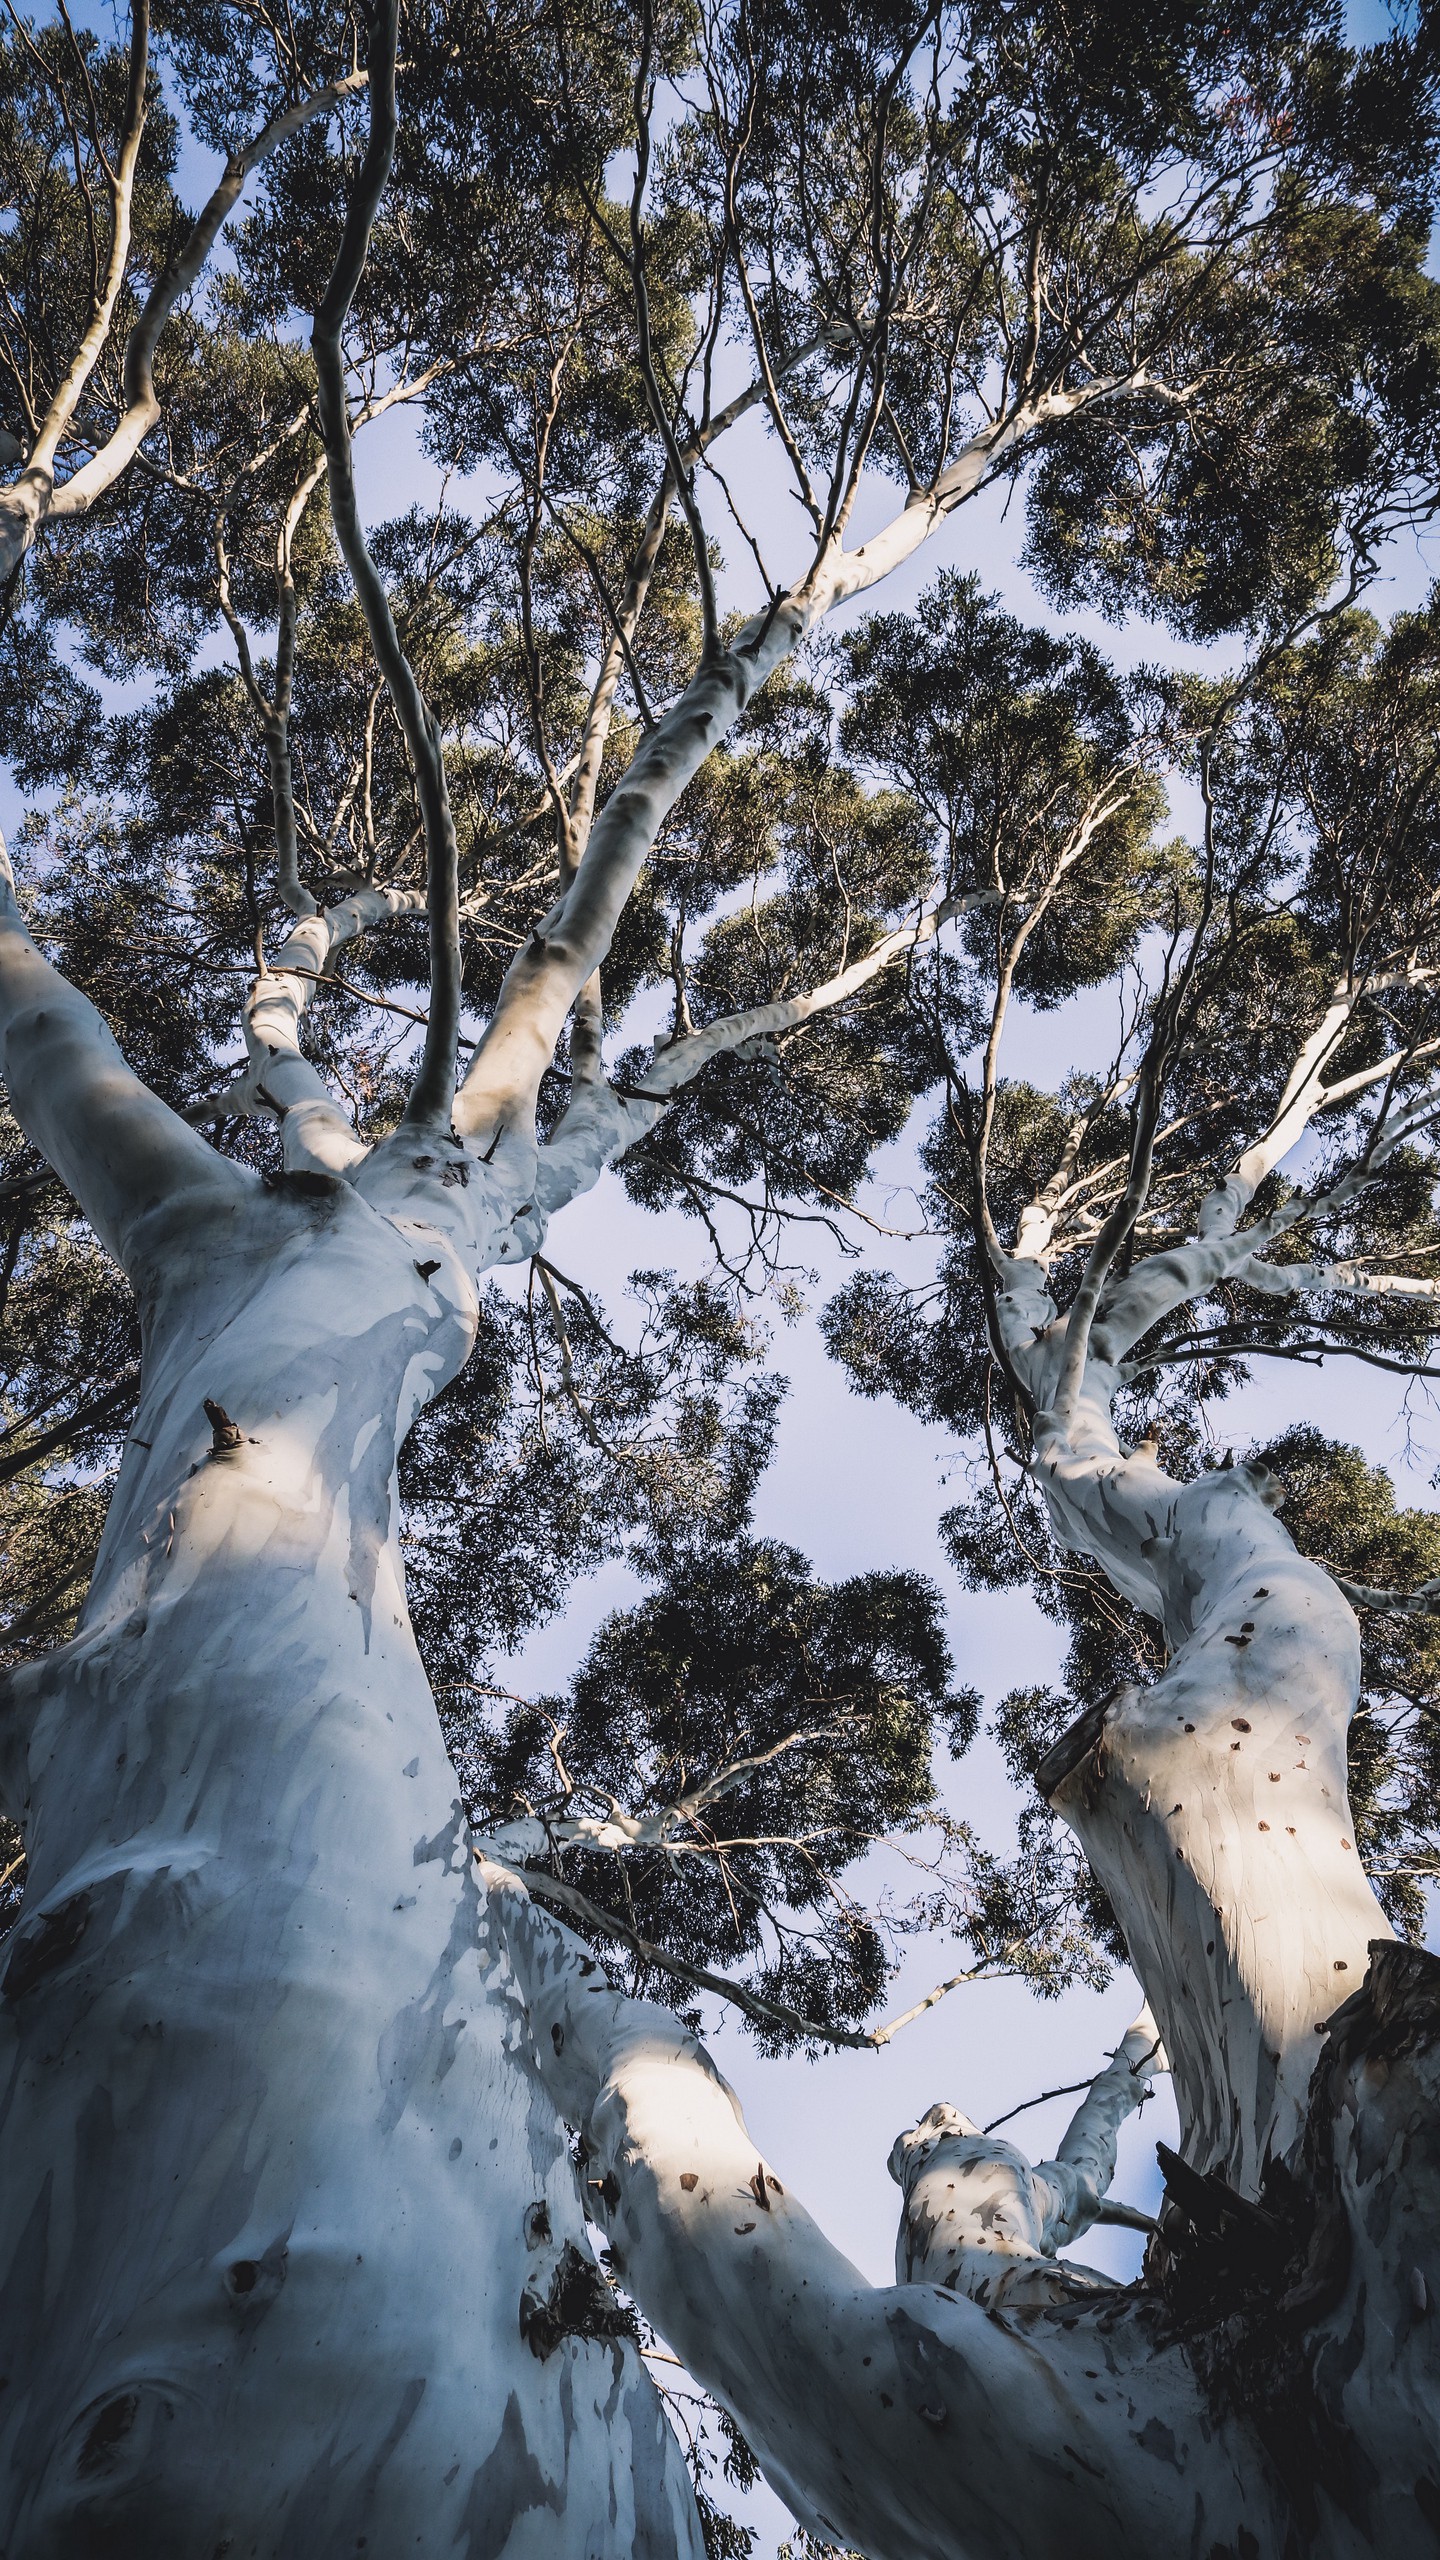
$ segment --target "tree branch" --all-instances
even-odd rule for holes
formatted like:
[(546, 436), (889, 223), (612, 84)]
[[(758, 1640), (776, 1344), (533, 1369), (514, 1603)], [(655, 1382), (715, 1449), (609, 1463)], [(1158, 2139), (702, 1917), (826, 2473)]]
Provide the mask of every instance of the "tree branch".
[[(179, 252), (158, 277), (127, 339), (122, 378), (125, 407), (112, 433), (96, 453), (57, 488), (53, 468), (55, 452), (81, 390), (93, 369), (113, 312), (113, 301), (66, 413), (50, 435), (54, 406), (43, 423), (37, 448), (45, 457), (37, 464), (34, 452), (19, 480), (0, 493), (0, 579), (9, 574), (46, 521), (81, 517), (121, 476), (162, 414), (153, 379), (154, 354), (160, 336), (182, 296), (197, 282), (222, 227), (241, 196), (247, 177), (285, 140), (367, 82), (368, 74), (360, 70), (321, 87), (279, 116), (230, 161)], [(145, 0), (136, 0), (135, 26), (148, 25)], [(92, 326), (72, 367), (73, 375), (94, 333)]]
[[(702, 2045), (666, 2010), (616, 1994), (586, 1948), (495, 1866), (484, 1871), (528, 2013), (536, 2064), (560, 2113), (579, 2130), (588, 2207), (608, 2236), (612, 2263), (663, 2338), (743, 2426), (770, 2482), (814, 2535), (903, 2560), (963, 2560), (994, 2545), (1001, 2516), (1005, 2549), (1066, 2550), (1093, 2560), (1107, 2550), (1184, 2549), (1192, 2527), (1198, 2463), (1208, 2460), (1214, 2422), (1181, 2352), (1126, 2324), (1110, 2324), (1103, 2348), (1113, 2388), (1094, 2391), (1095, 2337), (1071, 2288), (1079, 2320), (1034, 2330), (990, 2317), (980, 2304), (929, 2280), (872, 2288), (827, 2240), (751, 2141), (738, 2102)], [(1240, 2497), (1254, 2494), (1250, 2471), (1223, 2485), (1233, 2445), (1207, 2475), (1206, 2530), (1238, 2533)], [(1129, 2455), (1141, 2406), (1171, 2428), (1177, 2459), (1138, 2471)]]
[(249, 1061), (242, 1075), (219, 1093), (209, 1097), (189, 1115), (195, 1123), (269, 1114), (279, 1123), (286, 1169), (347, 1175), (369, 1152), (318, 1070), (300, 1051), (298, 1027), (318, 985), (325, 983), (335, 952), (367, 930), (398, 916), (419, 914), (424, 902), (420, 892), (377, 888), (358, 890), (332, 908), (302, 917), (273, 961), (254, 979), (245, 1001), (242, 1025)]
[(404, 1123), (417, 1129), (449, 1126), (460, 1020), (461, 963), (458, 903), (458, 855), (440, 732), (404, 651), (360, 522), (345, 387), (342, 332), (364, 270), (373, 225), (389, 178), (397, 131), (395, 87), (398, 0), (379, 0), (370, 33), (370, 126), (364, 158), (348, 202), (344, 230), (329, 285), (314, 321), (311, 342), (317, 369), (320, 418), (327, 453), (332, 520), (410, 753), (425, 832), (430, 953), (430, 1002), (421, 1060), (406, 1106)]
[(139, 1230), (155, 1233), (157, 1208), (183, 1193), (193, 1209), (231, 1204), (254, 1178), (221, 1158), (129, 1068), (99, 1011), (43, 958), (24, 925), (8, 855), (0, 842), (0, 1065), (17, 1119), (31, 1141), (75, 1196), (111, 1253), (129, 1272), (141, 1251)]
[(853, 2050), (882, 2050), (902, 2027), (934, 2005), (950, 1990), (979, 1979), (992, 1977), (997, 1967), (983, 1966), (958, 1974), (882, 2029), (866, 2032), (828, 2026), (803, 2015), (785, 2003), (762, 1997), (739, 1983), (679, 1957), (643, 1938), (629, 1923), (600, 1906), (574, 1886), (550, 1874), (496, 1853), (496, 1844), (486, 1839), (475, 1844), (472, 1852), (489, 1886), (501, 1878), (531, 1895), (538, 1895), (557, 1903), (594, 1931), (628, 1947), (643, 1963), (724, 2000), (761, 2026), (780, 2026), (813, 2041)]

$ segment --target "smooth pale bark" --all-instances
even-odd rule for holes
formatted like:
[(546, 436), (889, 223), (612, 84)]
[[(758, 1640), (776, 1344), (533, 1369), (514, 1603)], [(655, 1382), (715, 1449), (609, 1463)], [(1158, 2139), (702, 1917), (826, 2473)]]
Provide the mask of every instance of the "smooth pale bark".
[(1067, 1454), (1042, 1457), (1038, 1471), (1062, 1534), (1113, 1569), (1121, 1557), (1154, 1576), (1172, 1658), (1149, 1687), (1125, 1686), (1060, 1747), (1040, 1776), (1111, 1896), (1173, 2061), (1187, 2159), (1254, 2197), (1268, 2161), (1294, 2159), (1321, 2035), (1332, 2012), (1363, 1976), (1370, 1942), (1391, 1934), (1355, 1850), (1346, 1779), (1346, 1739), (1359, 1688), (1359, 1641), (1352, 1610), (1323, 1569), (1301, 1558), (1265, 1497), (1279, 1491), (1246, 1467), (1178, 1486), (1146, 1455), (1104, 1463)]
[[(997, 1269), (997, 1315), (1004, 1354), (1036, 1409), (1031, 1474), (1061, 1545), (1098, 1563), (1123, 1596), (1161, 1623), (1170, 1657), (1150, 1686), (1124, 1685), (1059, 1742), (1039, 1773), (1041, 1788), (1074, 1829), (1114, 1906), (1174, 2067), (1184, 2161), (1254, 2200), (1273, 2167), (1292, 2171), (1299, 2157), (1312, 2074), (1328, 2018), (1364, 1975), (1370, 1945), (1391, 1935), (1356, 1852), (1347, 1788), (1347, 1738), (1360, 1687), (1359, 1633), (1352, 1609), (1332, 1576), (1300, 1556), (1277, 1515), (1285, 1490), (1257, 1468), (1230, 1466), (1181, 1485), (1158, 1465), (1154, 1446), (1122, 1450), (1111, 1417), (1129, 1353), (1155, 1325), (1232, 1273), (1260, 1286), (1285, 1269), (1260, 1258), (1311, 1206), (1301, 1195), (1242, 1227), (1258, 1187), (1328, 1105), (1387, 1072), (1382, 1066), (1327, 1087), (1321, 1073), (1362, 1001), (1425, 974), (1408, 970), (1342, 987), (1300, 1048), (1270, 1125), (1201, 1205), (1194, 1238), (1101, 1285), (1092, 1311), (1057, 1312), (1046, 1273), (1056, 1236), (1055, 1203), (1043, 1193), (1022, 1218), (1016, 1250)], [(1393, 1115), (1364, 1158), (1327, 1189), (1331, 1206), (1354, 1196), (1435, 1105), (1425, 1094)], [(1316, 1266), (1315, 1286), (1344, 1285), (1337, 1266)]]
[(1093, 2083), (1052, 2159), (1033, 2164), (1015, 2145), (986, 2134), (955, 2106), (939, 2102), (893, 2145), (888, 2165), (906, 2200), (895, 2255), (898, 2282), (929, 2281), (959, 2290), (987, 2308), (1062, 2302), (1089, 2293), (1114, 2291), (1114, 2278), (1056, 2256), (1104, 2216), (1104, 2201), (1115, 2174), (1118, 2127), (1149, 2093), (1153, 2073), (1166, 2067), (1155, 2024), (1146, 2010)]
[[(667, 2341), (741, 2423), (772, 2485), (816, 2535), (885, 2560), (1114, 2560), (1118, 2553), (1255, 2553), (1281, 2560), (1285, 2503), (1274, 2465), (1242, 2419), (1218, 2419), (1158, 2301), (1064, 2284), (1036, 2240), (1031, 2261), (1043, 2281), (995, 2309), (930, 2276), (934, 2200), (922, 2176), (916, 2221), (902, 2223), (897, 2260), (914, 2260), (926, 2279), (875, 2288), (831, 2245), (749, 2137), (738, 2102), (703, 2047), (670, 2013), (615, 1993), (586, 1949), (499, 1868), (487, 1867), (535, 2030), (537, 2055), (556, 2104), (581, 2133), (589, 2201), (626, 2283)], [(985, 2181), (1003, 2179), (1002, 2211), (1023, 2182), (1011, 2146), (980, 2139), (991, 2160), (974, 2159), (977, 2213), (996, 2203)]]
[[(246, 1071), (210, 1109), (276, 1116), (286, 1171), (266, 1181), (220, 1157), (132, 1075), (98, 1013), (48, 965), (26, 933), (6, 867), (0, 886), (0, 1064), (16, 1111), (134, 1282), (144, 1322), (142, 1396), (78, 1635), (9, 1679), (0, 1720), (0, 1788), (29, 1845), (26, 1905), (0, 1980), (0, 2545), (11, 2560), (125, 2550), (325, 2555), (361, 2548), (596, 2560), (698, 2553), (698, 2528), (678, 2446), (592, 2259), (562, 2131), (535, 2068), (524, 2007), (485, 1908), (406, 1607), (397, 1541), (396, 1454), (413, 1417), (469, 1356), (481, 1273), (540, 1244), (548, 1215), (657, 1115), (616, 1096), (549, 1151), (502, 1145), (488, 1164), (456, 1139), (404, 1131), (367, 1151), (298, 1045), (305, 1005), (344, 940), (418, 903), (377, 889), (299, 922), (245, 1006)], [(744, 1014), (665, 1062), (669, 1091), (758, 1024)], [(904, 938), (888, 937), (863, 974), (891, 965)]]
[(0, 916), (5, 1076), (20, 1111), (135, 1279), (145, 1325), (143, 1394), (78, 1637), (7, 1683), (3, 1715), (3, 1802), (25, 1825), (30, 1862), (25, 1911), (0, 1975), (0, 2371), (0, 2545), (10, 2555), (416, 2552), (525, 2555), (699, 2552), (692, 2503), (675, 2439), (591, 2261), (564, 2141), (531, 2062), (524, 2014), (477, 1893), (454, 1782), (409, 1624), (396, 1537), (395, 1451), (415, 1411), (467, 1357), (475, 1319), (474, 1269), (497, 1250), (514, 1205), (455, 1149), (372, 1155), (359, 1184), (312, 1172), (271, 1186), (225, 1162), (135, 1083), (97, 1018), (28, 944), (11, 899)]
[[(31, 1862), (25, 1915), (0, 1980), (0, 2235), (8, 2389), (1, 2412), (4, 2547), (13, 2554), (170, 2551), (352, 2552), (620, 2553), (696, 2549), (679, 2451), (629, 2343), (603, 2334), (603, 2286), (560, 2308), (545, 2352), (524, 2346), (524, 2305), (563, 2296), (566, 2253), (586, 2252), (571, 2166), (530, 2064), (523, 2012), (491, 1945), (450, 1770), (403, 1602), (392, 1469), (399, 1432), (467, 1351), (473, 1303), (417, 1270), (416, 1241), (344, 1186), (294, 1199), (254, 1183), (150, 1319), (146, 1386), (82, 1633), (56, 1657), (12, 1681), (6, 1711), (7, 1808), (25, 1821)], [(199, 1387), (240, 1424), (241, 1446), (215, 1454)]]
[[(1391, 1933), (1355, 1850), (1346, 1779), (1346, 1741), (1360, 1686), (1359, 1636), (1352, 1609), (1324, 1569), (1301, 1558), (1276, 1514), (1284, 1491), (1260, 1470), (1233, 1466), (1183, 1486), (1161, 1470), (1151, 1447), (1124, 1453), (1110, 1421), (1118, 1370), (1094, 1355), (1068, 1427), (1049, 1408), (1067, 1350), (1067, 1320), (1056, 1317), (1039, 1266), (1010, 1265), (1003, 1309), (1014, 1357), (1039, 1404), (1032, 1474), (1062, 1545), (1096, 1560), (1122, 1594), (1162, 1623), (1171, 1659), (1154, 1684), (1122, 1687), (1060, 1743), (1040, 1772), (1040, 1784), (1073, 1827), (1113, 1902), (1174, 2067), (1185, 2159), (1256, 2196), (1268, 2161), (1294, 2159), (1318, 2043), (1329, 2014), (1364, 1973), (1368, 1944)], [(1133, 1339), (1149, 1287), (1170, 1302), (1185, 1287), (1184, 1254), (1173, 1254), (1120, 1284), (1131, 1315), (1101, 1314), (1094, 1343)], [(1219, 1250), (1212, 1236), (1188, 1250), (1198, 1266)]]

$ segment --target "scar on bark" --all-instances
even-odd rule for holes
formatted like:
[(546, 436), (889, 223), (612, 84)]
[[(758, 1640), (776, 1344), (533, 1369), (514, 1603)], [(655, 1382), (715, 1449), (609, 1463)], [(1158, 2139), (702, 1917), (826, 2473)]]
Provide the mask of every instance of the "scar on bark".
[(79, 1944), (93, 1917), (94, 1894), (86, 1889), (31, 1922), (21, 1924), (10, 1941), (8, 1957), (0, 1984), (0, 1996), (9, 2007), (62, 1967)]
[(1062, 1733), (1036, 1769), (1034, 1782), (1043, 1799), (1049, 1803), (1062, 1784), (1093, 1751), (1101, 1738), (1108, 1712), (1122, 1692), (1122, 1683), (1098, 1703), (1089, 1707)]
[(203, 1409), (212, 1429), (212, 1456), (219, 1456), (232, 1452), (243, 1445), (244, 1434), (219, 1403), (207, 1396), (203, 1401)]
[(519, 2312), (520, 2333), (537, 2359), (546, 2360), (567, 2337), (640, 2340), (635, 2317), (621, 2304), (599, 2266), (568, 2240), (562, 2249), (546, 2294), (528, 2286), (522, 2295)]
[(303, 1199), (336, 1200), (347, 1186), (339, 1177), (310, 1169), (285, 1167), (267, 1170), (261, 1177), (265, 1190)]

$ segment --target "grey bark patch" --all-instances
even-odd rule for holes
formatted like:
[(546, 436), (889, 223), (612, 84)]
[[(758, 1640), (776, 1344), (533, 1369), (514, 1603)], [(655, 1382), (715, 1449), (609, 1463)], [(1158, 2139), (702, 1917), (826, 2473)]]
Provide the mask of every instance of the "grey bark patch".
[(445, 1873), (454, 1873), (471, 1864), (468, 1849), (465, 1845), (466, 1819), (464, 1808), (457, 1800), (453, 1803), (451, 1820), (443, 1829), (428, 1838), (423, 1838), (415, 1843), (412, 1862), (415, 1867), (437, 1862), (441, 1864)]
[(439, 2054), (436, 2062), (433, 2076), (437, 2083), (445, 2078), (453, 2066), (460, 2036), (467, 2025), (467, 2018), (463, 2015), (446, 2022), (442, 2031)]
[(342, 2448), (338, 2434), (332, 2436), (307, 2473), (291, 2508), (281, 2549), (288, 2555), (312, 2552), (327, 2554), (368, 2547), (382, 2560), (382, 2545), (373, 2540), (381, 2478), (409, 2429), (425, 2395), (426, 2379), (414, 2376), (401, 2385), (395, 2413), (358, 2481), (353, 2475), (353, 2451)]
[(478, 1890), (473, 1862), (466, 1858), (447, 1940), (422, 1996), (406, 2004), (392, 2019), (378, 2042), (376, 2066), (384, 2094), (377, 2120), (381, 2132), (393, 2131), (416, 2087), (428, 2073), (432, 2085), (439, 2085), (453, 2066), (459, 2039), (467, 2021), (464, 2014), (447, 2019), (444, 2013), (450, 2000), (456, 1970), (474, 1951), (477, 1933)]
[(22, 1921), (13, 1938), (0, 1987), (0, 1995), (11, 2006), (61, 1968), (78, 1947), (89, 1926), (93, 1911), (93, 1897), (88, 1889), (74, 1895), (53, 1910), (36, 1916), (32, 1921)]
[(130, 2390), (116, 2394), (102, 2403), (91, 2420), (76, 2457), (75, 2470), (80, 2478), (92, 2478), (112, 2468), (117, 2455), (134, 2428), (140, 2405), (139, 2391)]
[(1440, 2541), (1440, 2483), (1427, 2475), (1422, 2475), (1415, 2483), (1414, 2494), (1416, 2502), (1424, 2519)]
[(626, 2395), (626, 2408), (630, 2423), (631, 2465), (635, 2526), (632, 2560), (674, 2560), (680, 2540), (675, 2512), (675, 2437), (657, 2397), (642, 2389), (642, 2377), (636, 2376)]
[(565, 2511), (564, 2487), (546, 2477), (526, 2441), (518, 2394), (510, 2392), (495, 2447), (474, 2473), (460, 2527), (465, 2537), (464, 2560), (500, 2560), (521, 2516), (544, 2507), (558, 2517)]
[(1178, 2469), (1181, 2467), (1175, 2438), (1171, 2429), (1156, 2416), (1152, 2415), (1136, 2436), (1137, 2445), (1156, 2459), (1165, 2461)]
[(519, 2332), (538, 2360), (547, 2359), (566, 2337), (596, 2339), (637, 2338), (633, 2317), (625, 2311), (594, 2261), (568, 2241), (563, 2246), (545, 2295), (528, 2286), (520, 2299)]

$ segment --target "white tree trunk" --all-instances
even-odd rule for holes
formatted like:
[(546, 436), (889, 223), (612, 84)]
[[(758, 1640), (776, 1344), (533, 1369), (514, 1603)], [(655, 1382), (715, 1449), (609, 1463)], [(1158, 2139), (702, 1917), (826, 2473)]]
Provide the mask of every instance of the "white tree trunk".
[(1183, 2137), (1144, 2289), (1120, 2289), (1052, 2255), (1096, 2215), (1140, 2044), (1102, 2074), (1055, 2161), (1033, 2165), (941, 2104), (896, 2143), (890, 2164), (905, 2193), (894, 2289), (866, 2287), (755, 2151), (735, 2100), (702, 2050), (668, 2014), (618, 1997), (577, 1942), (494, 1872), (548, 2085), (583, 2138), (594, 2210), (643, 2309), (746, 2429), (773, 2484), (817, 2533), (885, 2560), (1059, 2560), (1147, 2551), (1217, 2560), (1423, 2560), (1440, 2535), (1440, 1963), (1394, 1944), (1354, 1849), (1346, 1790), (1346, 1735), (1360, 1676), (1354, 1616), (1329, 1575), (1300, 1558), (1275, 1514), (1280, 1491), (1258, 1468), (1229, 1468), (1185, 1486), (1118, 1446), (1109, 1416), (1116, 1371), (1093, 1357), (1066, 1425), (1048, 1403), (1067, 1346), (1042, 1287), (1013, 1266), (1006, 1321), (1037, 1398), (1035, 1473), (1063, 1543), (1101, 1561), (1119, 1589), (1163, 1620), (1173, 1652), (1163, 1677), (1084, 1716), (1040, 1772), (1114, 1900), (1175, 2070)]
[[(1218, 2223), (1188, 2232), (1182, 2287), (1120, 2288), (1046, 2256), (1089, 2217), (1119, 2110), (1103, 2072), (1060, 2160), (1034, 2168), (939, 2107), (897, 2145), (892, 2163), (906, 2190), (894, 2287), (872, 2288), (828, 2242), (748, 2135), (738, 2103), (702, 2047), (669, 2012), (617, 1995), (581, 1944), (499, 1869), (485, 1871), (501, 1902), (547, 2085), (582, 2139), (587, 2192), (625, 2280), (662, 2333), (744, 2427), (773, 2486), (815, 2534), (881, 2560), (1093, 2560), (1194, 2553), (1201, 2560), (1428, 2560), (1440, 2531), (1440, 2143), (1440, 1963), (1384, 1942), (1326, 2044), (1283, 2213), (1223, 2219), (1232, 2192), (1214, 2181)], [(953, 2197), (962, 2226), (957, 2244), (944, 2224)]]
[(345, 1183), (310, 1177), (269, 1190), (248, 1176), (203, 1221), (181, 1220), (149, 1262), (144, 1393), (80, 1634), (9, 1687), (4, 1726), (5, 1807), (26, 1822), (30, 1883), (0, 1984), (0, 2545), (11, 2560), (79, 2560), (82, 2554), (421, 2554), (619, 2560), (699, 2551), (691, 2500), (674, 2436), (588, 2252), (564, 2135), (531, 2063), (524, 2010), (494, 1939), (405, 1603), (396, 1538), (395, 1454), (412, 1412), (458, 1368), (472, 1339), (474, 1292), (454, 1262)]
[(1147, 1450), (1126, 1460), (1092, 1428), (1044, 1457), (1037, 1470), (1062, 1536), (1106, 1564), (1123, 1589), (1151, 1578), (1150, 1601), (1173, 1649), (1165, 1672), (1150, 1686), (1125, 1686), (1065, 1737), (1040, 1773), (1041, 1784), (1075, 1831), (1113, 1903), (1173, 2061), (1186, 2160), (1255, 2198), (1268, 2162), (1293, 2162), (1303, 2130), (1310, 2082), (1330, 2015), (1364, 1977), (1370, 1942), (1392, 1935), (1355, 1850), (1347, 1790), (1346, 1739), (1359, 1688), (1359, 1640), (1353, 1612), (1324, 1570), (1300, 1557), (1272, 1507), (1280, 1491), (1244, 1465), (1182, 1486), (1165, 1476)]

